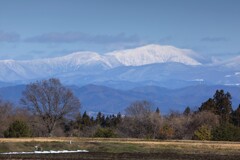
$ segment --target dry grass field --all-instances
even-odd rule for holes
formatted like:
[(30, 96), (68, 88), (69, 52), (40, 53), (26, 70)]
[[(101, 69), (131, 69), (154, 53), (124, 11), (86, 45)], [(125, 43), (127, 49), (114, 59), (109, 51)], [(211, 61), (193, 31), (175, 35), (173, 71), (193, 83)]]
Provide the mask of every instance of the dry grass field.
[[(89, 153), (68, 154), (62, 155), (59, 158), (63, 157), (73, 159), (92, 159), (96, 158), (97, 159), (125, 159), (122, 157), (127, 157), (127, 159), (149, 159), (150, 156), (153, 159), (205, 159), (239, 159), (240, 153), (240, 143), (238, 142), (193, 141), (184, 140), (166, 141), (157, 140), (135, 139), (109, 138), (111, 139), (99, 138), (74, 138), (70, 137), (68, 138), (64, 137), (60, 138), (57, 138), (22, 138), (0, 139), (0, 152), (21, 151), (34, 151), (34, 146), (38, 146), (45, 150), (80, 150), (84, 149), (89, 151)], [(27, 159), (32, 155), (21, 155), (20, 158), (24, 157)], [(47, 159), (51, 159), (51, 156), (52, 155), (45, 155)], [(19, 157), (15, 155), (16, 160)], [(52, 157), (52, 158), (56, 158), (56, 156)]]

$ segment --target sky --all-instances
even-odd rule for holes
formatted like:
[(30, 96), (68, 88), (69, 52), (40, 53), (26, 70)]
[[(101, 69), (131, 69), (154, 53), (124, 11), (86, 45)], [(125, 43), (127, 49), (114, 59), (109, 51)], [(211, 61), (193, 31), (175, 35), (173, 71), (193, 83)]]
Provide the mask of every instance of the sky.
[(149, 44), (171, 45), (180, 48), (184, 48), (191, 49), (204, 57), (215, 59), (220, 59), (231, 58), (240, 55), (240, 0), (20, 0), (0, 0), (0, 60), (7, 59), (23, 60), (62, 56), (78, 51), (93, 51), (103, 54), (115, 50), (127, 49)]

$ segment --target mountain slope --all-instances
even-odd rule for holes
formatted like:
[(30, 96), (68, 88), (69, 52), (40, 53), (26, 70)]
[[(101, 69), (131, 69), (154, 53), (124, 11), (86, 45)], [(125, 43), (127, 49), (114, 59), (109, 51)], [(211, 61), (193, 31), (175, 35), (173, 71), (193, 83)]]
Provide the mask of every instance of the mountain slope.
[[(209, 98), (211, 98), (217, 89), (222, 89), (231, 93), (232, 97), (233, 107), (235, 108), (239, 105), (240, 101), (240, 97), (239, 93), (240, 91), (240, 87), (234, 86), (223, 86), (219, 85), (217, 86), (199, 85), (181, 88), (182, 89), (168, 89), (160, 87), (154, 86), (149, 86), (139, 87), (129, 90), (123, 90), (115, 89), (103, 86), (93, 85), (87, 85), (82, 87), (72, 86), (70, 87), (74, 93), (80, 100), (82, 104), (82, 110), (97, 112), (99, 111), (108, 113), (112, 113), (123, 112), (126, 107), (133, 102), (137, 100), (147, 100), (153, 103), (155, 107), (159, 107), (162, 113), (167, 113), (171, 110), (175, 110), (182, 111), (188, 106), (195, 108), (200, 106), (202, 102), (206, 101)], [(9, 100), (13, 102), (18, 103), (22, 92), (26, 87), (22, 85), (17, 86), (0, 88), (0, 96), (4, 99)]]
[(148, 46), (139, 47), (139, 48), (125, 50), (119, 51), (115, 51), (111, 53), (107, 53), (108, 56), (112, 56), (113, 57), (118, 61), (125, 66), (139, 66), (148, 64), (159, 63), (175, 62), (180, 63), (187, 65), (200, 65), (201, 63), (194, 59), (190, 57), (191, 55), (195, 54), (193, 51), (185, 49), (181, 49), (171, 46), (150, 45), (146, 45)]
[(43, 78), (55, 76), (56, 74), (72, 72), (77, 71), (81, 71), (82, 73), (89, 74), (89, 71), (93, 73), (101, 70), (108, 69), (110, 64), (105, 60), (99, 54), (92, 52), (78, 52), (66, 56), (46, 59), (42, 59), (29, 61), (24, 61), (4, 60), (0, 60), (0, 68), (1, 66), (0, 75), (0, 80), (5, 82), (12, 81), (23, 80), (21, 81), (27, 80)]
[(239, 69), (240, 67), (240, 56), (239, 56), (232, 58), (233, 59), (222, 61), (224, 62), (219, 62), (217, 65), (223, 66), (228, 68)]
[(217, 85), (238, 85), (240, 81), (240, 74), (239, 74), (233, 70), (225, 70), (216, 66), (209, 66), (197, 65), (193, 66), (189, 65), (185, 65), (180, 63), (156, 63), (140, 66), (122, 66), (107, 70), (95, 75), (83, 75), (77, 72), (60, 75), (56, 75), (63, 82), (66, 84), (73, 84), (81, 86), (88, 84), (94, 84), (103, 85), (115, 88), (128, 89), (135, 87), (141, 86), (152, 85), (164, 87), (169, 88), (180, 88), (188, 86), (200, 84)]

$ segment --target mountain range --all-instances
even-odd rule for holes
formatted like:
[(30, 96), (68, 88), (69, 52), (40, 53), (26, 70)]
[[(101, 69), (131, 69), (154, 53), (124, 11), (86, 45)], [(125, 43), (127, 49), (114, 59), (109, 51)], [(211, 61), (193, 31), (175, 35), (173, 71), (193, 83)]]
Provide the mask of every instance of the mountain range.
[[(239, 91), (240, 79), (240, 55), (228, 60), (213, 62), (209, 62), (193, 51), (188, 49), (182, 49), (171, 46), (164, 46), (152, 44), (132, 49), (114, 51), (109, 53), (101, 54), (89, 51), (77, 52), (64, 56), (60, 57), (30, 60), (0, 60), (0, 96), (7, 99), (15, 101), (19, 98), (25, 85), (36, 80), (45, 79), (52, 77), (59, 78), (65, 85), (70, 86), (82, 101), (86, 109), (97, 111), (97, 107), (99, 110), (107, 112), (120, 111), (130, 103), (135, 100), (148, 99), (154, 102), (156, 105), (161, 106), (164, 111), (175, 107), (181, 109), (187, 105), (194, 106), (198, 106), (203, 99), (213, 95), (213, 89), (230, 88), (235, 94)], [(238, 95), (234, 95), (234, 103), (239, 103), (240, 99)]]
[(93, 52), (78, 52), (70, 54), (66, 56), (46, 59), (30, 60), (21, 61), (11, 60), (0, 60), (0, 65), (1, 69), (0, 74), (0, 81), (9, 82), (30, 80), (33, 79), (44, 78), (46, 77), (72, 73), (76, 74), (93, 75), (98, 74), (104, 71), (114, 69), (119, 67), (132, 66), (141, 66), (149, 64), (162, 63), (174, 62), (183, 64), (188, 65), (200, 65), (200, 63), (189, 56), (194, 55), (194, 54), (191, 50), (181, 49), (176, 48), (171, 46), (150, 45), (141, 47), (135, 49), (131, 49), (113, 52), (100, 55), (100, 54)]
[(124, 86), (128, 89), (132, 87), (147, 85), (154, 85), (168, 88), (172, 88), (188, 86), (194, 84), (198, 84), (203, 83), (213, 85), (239, 85), (240, 75), (240, 56), (230, 60), (220, 62), (204, 64), (199, 59), (201, 60), (200, 56), (191, 50), (185, 49), (181, 49), (171, 46), (149, 45), (132, 49), (122, 50), (104, 54), (100, 54), (93, 52), (78, 52), (70, 54), (66, 56), (53, 58), (21, 61), (13, 60), (0, 60), (0, 80), (1, 86), (5, 86), (10, 83), (17, 84), (27, 83), (31, 81), (52, 77), (60, 78), (65, 83), (69, 85), (77, 85), (81, 86), (89, 84), (105, 85), (110, 87), (117, 88)]

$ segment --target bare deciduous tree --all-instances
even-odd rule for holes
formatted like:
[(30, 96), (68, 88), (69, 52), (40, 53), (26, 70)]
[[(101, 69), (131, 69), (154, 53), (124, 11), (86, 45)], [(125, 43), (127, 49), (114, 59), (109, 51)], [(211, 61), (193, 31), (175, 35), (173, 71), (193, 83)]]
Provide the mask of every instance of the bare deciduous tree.
[(146, 101), (136, 101), (126, 108), (126, 116), (119, 127), (119, 130), (121, 130), (121, 134), (123, 134), (123, 136), (141, 138), (156, 138), (158, 134), (160, 128), (161, 122), (161, 118), (159, 113), (154, 112), (150, 111), (152, 110), (152, 105), (150, 102)]
[(53, 79), (38, 81), (27, 85), (26, 89), (23, 93), (23, 96), (21, 100), (22, 104), (26, 106), (34, 115), (39, 117), (46, 128), (49, 136), (51, 136), (55, 127), (58, 122), (62, 120), (62, 119), (72, 115), (73, 114), (78, 112), (80, 108), (80, 101), (73, 94), (71, 90), (63, 86), (58, 79), (57, 79), (51, 78)]
[(127, 116), (139, 117), (143, 117), (149, 115), (151, 113), (151, 109), (152, 105), (150, 102), (143, 100), (145, 101), (137, 101), (133, 103), (128, 107), (127, 107), (125, 111)]
[(186, 136), (186, 132), (188, 129), (187, 127), (190, 122), (189, 119), (189, 117), (183, 115), (183, 114), (176, 112), (172, 111), (169, 116), (166, 116), (164, 122), (163, 128), (161, 128), (162, 139), (163, 138), (170, 138), (170, 137), (174, 139), (188, 139), (184, 136)]

